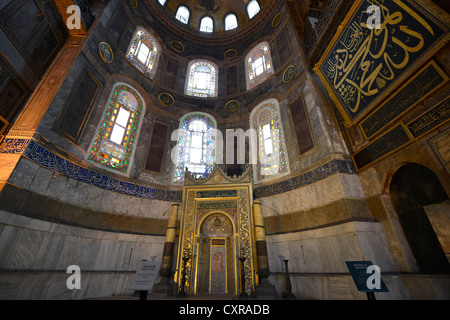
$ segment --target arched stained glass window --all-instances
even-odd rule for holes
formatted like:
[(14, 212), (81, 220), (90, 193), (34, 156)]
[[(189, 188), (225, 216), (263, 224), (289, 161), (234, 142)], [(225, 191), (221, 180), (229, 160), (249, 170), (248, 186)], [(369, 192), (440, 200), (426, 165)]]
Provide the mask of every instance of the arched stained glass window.
[(116, 83), (113, 88), (101, 120), (97, 129), (97, 133), (94, 137), (89, 150), (88, 160), (96, 164), (104, 167), (110, 170), (128, 175), (134, 155), (135, 148), (138, 138), (141, 120), (145, 112), (145, 104), (140, 94), (134, 88), (127, 84), (123, 83)]
[(251, 19), (255, 16), (255, 15), (259, 13), (260, 9), (260, 6), (257, 0), (251, 0), (247, 6), (247, 12), (250, 20)]
[(216, 120), (211, 116), (204, 113), (197, 112), (185, 115), (181, 120), (178, 132), (178, 139), (174, 180), (175, 183), (183, 183), (185, 176), (185, 168), (196, 178), (206, 177), (210, 174), (214, 167), (215, 157), (215, 138)]
[(188, 8), (184, 6), (180, 6), (177, 11), (176, 14), (175, 18), (185, 24), (188, 24), (190, 13), (190, 12)]
[(237, 18), (235, 14), (228, 14), (225, 19), (225, 31), (236, 29), (238, 27), (238, 23)]
[(192, 96), (203, 97), (213, 97), (217, 96), (217, 89), (218, 85), (217, 80), (217, 76), (218, 70), (216, 65), (209, 61), (205, 60), (193, 60), (188, 66), (188, 78), (186, 82), (186, 87), (185, 91), (186, 95)]
[(247, 89), (249, 90), (267, 80), (273, 73), (273, 69), (272, 64), (269, 44), (266, 42), (262, 42), (255, 47), (246, 57), (246, 67), (247, 85)]
[(213, 32), (214, 23), (212, 18), (206, 16), (201, 19), (200, 26), (199, 30), (203, 32), (207, 32), (209, 33)]
[(278, 101), (273, 98), (262, 103), (253, 110), (250, 119), (252, 128), (257, 131), (258, 139), (258, 160), (254, 171), (255, 181), (259, 181), (290, 172), (287, 159), (287, 152)]
[(158, 43), (150, 33), (141, 27), (138, 27), (136, 30), (128, 49), (126, 56), (135, 67), (143, 73), (151, 77), (155, 74), (159, 60), (159, 58), (161, 51), (160, 45)]

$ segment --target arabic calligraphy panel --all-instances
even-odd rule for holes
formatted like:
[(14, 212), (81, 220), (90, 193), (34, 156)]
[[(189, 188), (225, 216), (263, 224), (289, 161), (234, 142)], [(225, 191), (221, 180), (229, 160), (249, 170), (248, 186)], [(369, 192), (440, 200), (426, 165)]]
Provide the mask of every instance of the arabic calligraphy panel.
[(390, 99), (364, 120), (360, 124), (362, 130), (366, 137), (370, 138), (382, 130), (387, 125), (403, 113), (424, 99), (438, 89), (449, 80), (444, 72), (432, 61), (426, 66), (408, 83), (395, 93), (391, 99)]
[[(447, 30), (432, 19), (415, 1), (403, 0), (382, 1), (370, 0), (360, 0), (354, 6), (345, 21), (341, 32), (337, 34), (331, 45), (314, 69), (332, 94), (333, 98), (348, 124), (353, 124), (363, 117), (393, 89), (397, 82), (411, 70), (414, 64), (418, 63), (441, 44)], [(368, 24), (373, 13), (367, 11), (368, 7), (374, 5), (380, 7), (381, 23), (374, 27)]]
[(359, 170), (376, 161), (390, 154), (398, 149), (407, 143), (411, 140), (404, 127), (401, 123), (399, 125), (368, 146), (362, 150), (353, 155), (354, 164), (358, 170)]

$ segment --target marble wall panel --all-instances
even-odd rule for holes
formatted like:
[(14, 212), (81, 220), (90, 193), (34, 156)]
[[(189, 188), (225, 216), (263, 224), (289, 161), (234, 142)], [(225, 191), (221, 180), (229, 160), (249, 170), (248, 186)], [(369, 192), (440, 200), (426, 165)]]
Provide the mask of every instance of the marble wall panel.
[[(39, 220), (21, 216), (19, 220), (12, 218), (16, 214), (0, 211), (0, 218), (0, 253), (2, 257), (0, 261), (0, 266), (4, 271), (0, 276), (0, 298), (9, 299), (80, 299), (106, 297), (114, 294), (130, 295), (134, 292), (127, 290), (128, 284), (142, 259), (150, 260), (152, 256), (161, 257), (164, 244), (165, 237), (124, 234), (119, 234), (61, 225), (49, 222), (41, 224)], [(66, 284), (68, 276), (65, 271), (69, 265), (77, 265), (81, 268), (82, 280), (82, 290), (68, 290)]]

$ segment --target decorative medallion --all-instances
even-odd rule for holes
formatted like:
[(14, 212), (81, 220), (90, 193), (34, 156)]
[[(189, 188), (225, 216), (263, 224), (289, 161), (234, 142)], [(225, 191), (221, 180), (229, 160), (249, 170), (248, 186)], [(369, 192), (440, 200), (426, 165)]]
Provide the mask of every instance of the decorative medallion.
[(159, 99), (160, 103), (166, 106), (170, 106), (174, 104), (174, 100), (173, 96), (167, 93), (162, 93), (159, 95)]
[(272, 21), (272, 27), (275, 28), (280, 23), (281, 19), (281, 13), (279, 13), (276, 15), (275, 16)]
[(214, 182), (216, 183), (220, 183), (222, 180), (222, 176), (220, 174), (216, 174), (213, 179)]
[(237, 54), (237, 50), (235, 49), (230, 49), (228, 50), (224, 53), (225, 60), (226, 59), (230, 59), (234, 58)]
[(105, 42), (101, 42), (99, 45), (99, 53), (103, 61), (107, 63), (111, 63), (113, 60), (113, 52), (110, 46)]
[(295, 77), (296, 71), (296, 66), (294, 65), (290, 65), (292, 66), (287, 67), (283, 74), (283, 82), (285, 83), (289, 83)]
[(239, 102), (235, 100), (230, 100), (225, 106), (225, 110), (230, 113), (236, 112), (239, 108), (240, 106)]
[(133, 8), (137, 8), (137, 0), (130, 0), (130, 4), (131, 4)]
[(172, 47), (175, 51), (180, 53), (184, 51), (184, 47), (182, 43), (178, 41), (172, 41), (171, 44)]

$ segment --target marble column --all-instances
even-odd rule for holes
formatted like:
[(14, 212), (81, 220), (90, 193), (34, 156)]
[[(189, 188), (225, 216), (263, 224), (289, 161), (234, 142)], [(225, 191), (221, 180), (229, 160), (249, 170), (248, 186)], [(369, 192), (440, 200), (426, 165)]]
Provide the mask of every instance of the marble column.
[(257, 262), (259, 281), (259, 285), (256, 289), (255, 294), (257, 298), (267, 299), (276, 298), (276, 289), (269, 282), (268, 278), (270, 274), (268, 259), (266, 236), (263, 214), (262, 209), (261, 201), (255, 200), (253, 204), (254, 225), (255, 229), (256, 250), (257, 258)]
[(173, 289), (170, 283), (170, 278), (172, 275), (173, 255), (176, 237), (177, 221), (179, 208), (179, 204), (176, 203), (171, 205), (168, 224), (166, 232), (166, 237), (163, 252), (162, 260), (162, 264), (160, 270), (161, 281), (153, 287), (153, 295), (163, 296), (167, 297), (173, 295)]

